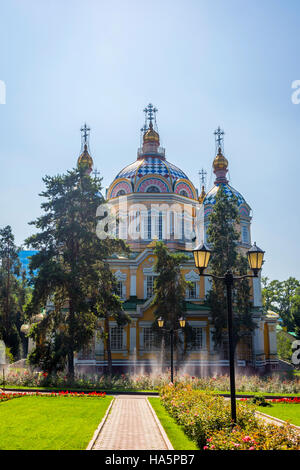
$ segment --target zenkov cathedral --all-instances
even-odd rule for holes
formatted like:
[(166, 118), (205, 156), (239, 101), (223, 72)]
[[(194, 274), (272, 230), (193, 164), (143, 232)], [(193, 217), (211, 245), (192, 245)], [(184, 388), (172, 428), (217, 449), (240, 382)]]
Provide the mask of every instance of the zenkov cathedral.
[[(151, 327), (154, 320), (152, 301), (154, 281), (156, 274), (153, 268), (155, 260), (153, 249), (155, 240), (162, 240), (171, 251), (183, 252), (190, 258), (182, 267), (182, 274), (191, 284), (186, 293), (186, 319), (195, 332), (195, 339), (192, 349), (185, 351), (184, 362), (185, 372), (192, 372), (221, 370), (228, 365), (228, 344), (225, 337), (222, 347), (216, 347), (213, 340), (213, 326), (211, 314), (205, 300), (211, 285), (207, 277), (200, 277), (194, 263), (192, 250), (197, 242), (206, 241), (206, 233), (209, 222), (209, 215), (213, 209), (217, 192), (222, 186), (229, 197), (237, 196), (240, 219), (239, 227), (240, 235), (239, 249), (245, 253), (251, 247), (251, 208), (241, 194), (228, 183), (228, 161), (224, 156), (222, 132), (219, 127), (216, 132), (217, 154), (212, 164), (215, 177), (214, 186), (206, 193), (204, 185), (200, 195), (192, 182), (184, 172), (166, 159), (165, 149), (160, 146), (160, 138), (156, 123), (156, 110), (150, 103), (145, 110), (145, 125), (142, 129), (142, 144), (135, 161), (119, 171), (107, 190), (106, 198), (118, 221), (114, 227), (114, 236), (125, 239), (131, 250), (127, 257), (114, 255), (109, 261), (118, 283), (118, 293), (123, 301), (123, 308), (132, 318), (131, 324), (121, 328), (111, 318), (110, 331), (113, 365), (114, 371), (137, 370), (151, 370), (161, 365), (161, 350), (156, 348), (155, 333)], [(237, 363), (240, 368), (271, 369), (277, 368), (276, 326), (277, 316), (262, 310), (261, 283), (259, 277), (251, 279), (252, 313), (257, 328), (239, 343), (236, 351)], [(76, 358), (76, 366), (79, 370), (84, 366), (100, 372), (108, 364), (103, 343), (96, 334), (95, 341), (90, 348), (78, 354)], [(88, 149), (87, 130), (85, 126), (84, 149), (78, 160), (78, 165), (84, 160), (92, 171), (93, 161)]]

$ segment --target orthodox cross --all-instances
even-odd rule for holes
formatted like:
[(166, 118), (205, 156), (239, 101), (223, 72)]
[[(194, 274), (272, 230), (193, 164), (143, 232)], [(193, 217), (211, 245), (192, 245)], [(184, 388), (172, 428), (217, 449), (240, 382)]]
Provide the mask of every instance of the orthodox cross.
[(200, 181), (200, 187), (201, 185), (205, 187), (206, 183), (206, 180), (207, 172), (202, 168), (198, 173)]
[(150, 103), (149, 104), (144, 110), (143, 110), (145, 114), (145, 126), (147, 123), (147, 119), (149, 122), (149, 126), (151, 122), (152, 124), (153, 118), (156, 123), (156, 114), (158, 110)]
[(143, 136), (147, 130), (147, 127), (145, 123), (144, 125), (140, 130), (140, 145), (142, 145), (142, 142)]
[(87, 144), (88, 142), (89, 133), (91, 129), (88, 126), (87, 128), (86, 122), (83, 127), (82, 126), (80, 130), (82, 134), (82, 140), (83, 144)]
[(95, 170), (91, 173), (94, 175), (95, 179), (99, 176), (97, 175), (100, 175), (100, 173), (97, 169), (96, 167)]
[(223, 145), (224, 147), (224, 134), (225, 134), (223, 130), (222, 131), (219, 125), (217, 129), (214, 133), (215, 137), (216, 148), (217, 152), (220, 147), (222, 151), (223, 149), (224, 151)]

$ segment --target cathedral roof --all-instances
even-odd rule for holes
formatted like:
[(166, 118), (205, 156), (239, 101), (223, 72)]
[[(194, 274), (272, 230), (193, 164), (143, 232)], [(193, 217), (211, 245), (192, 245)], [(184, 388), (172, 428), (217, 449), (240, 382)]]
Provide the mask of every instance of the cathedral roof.
[(235, 196), (237, 199), (238, 206), (240, 206), (243, 204), (247, 204), (243, 196), (235, 189), (227, 183), (220, 183), (215, 185), (211, 188), (211, 189), (206, 195), (203, 201), (204, 206), (205, 205), (211, 205), (215, 204), (215, 200), (217, 192), (218, 191), (220, 187), (222, 187), (225, 193), (229, 198), (233, 198)]
[(153, 122), (155, 113), (158, 111), (150, 104), (145, 108), (146, 118), (145, 126), (141, 130), (143, 133), (143, 143), (142, 147), (138, 152), (138, 159), (124, 168), (118, 173), (108, 189), (107, 197), (112, 198), (131, 193), (175, 193), (193, 199), (197, 198), (196, 189), (185, 173), (179, 168), (165, 159), (165, 152), (163, 148), (159, 147), (160, 141), (158, 132), (154, 129)]

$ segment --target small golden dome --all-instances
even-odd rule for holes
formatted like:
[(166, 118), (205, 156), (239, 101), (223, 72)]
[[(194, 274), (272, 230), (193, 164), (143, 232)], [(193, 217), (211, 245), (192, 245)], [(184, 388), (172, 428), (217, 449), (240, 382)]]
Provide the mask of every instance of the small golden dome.
[(204, 186), (202, 186), (202, 190), (200, 195), (198, 199), (200, 203), (202, 203), (206, 195), (205, 191)]
[(144, 143), (149, 142), (157, 142), (159, 145), (159, 135), (153, 128), (152, 122), (150, 122), (149, 128), (145, 133), (143, 139)]
[(222, 153), (221, 148), (219, 146), (218, 153), (215, 158), (213, 164), (213, 168), (216, 170), (223, 169), (227, 169), (228, 165), (228, 161), (224, 156)]
[(84, 147), (84, 149), (82, 153), (79, 157), (77, 162), (77, 166), (84, 166), (90, 168), (94, 167), (93, 166), (93, 160), (89, 153), (87, 149), (87, 144), (85, 144)]

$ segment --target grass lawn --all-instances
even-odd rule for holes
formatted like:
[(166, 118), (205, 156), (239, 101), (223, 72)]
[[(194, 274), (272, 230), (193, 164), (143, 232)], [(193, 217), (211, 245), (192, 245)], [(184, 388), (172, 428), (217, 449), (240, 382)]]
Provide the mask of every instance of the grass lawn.
[[(142, 389), (138, 390), (134, 389), (118, 388), (103, 389), (95, 388), (89, 388), (89, 389), (82, 387), (83, 388), (65, 387), (45, 387), (37, 386), (39, 387), (31, 386), (22, 386), (12, 385), (6, 384), (6, 390), (36, 390), (43, 391), (48, 390), (56, 392), (64, 390), (75, 391), (83, 391), (90, 392), (88, 391), (107, 392), (129, 392), (146, 393), (150, 393), (154, 392), (158, 393), (158, 390), (152, 389), (147, 390)], [(270, 396), (268, 397), (276, 396), (289, 397), (300, 396), (300, 393), (290, 393), (272, 392), (274, 393), (266, 392), (251, 392), (244, 391), (242, 392), (236, 391), (236, 394), (241, 395), (252, 395), (254, 396), (259, 395)], [(230, 394), (229, 391), (209, 390), (213, 393), (220, 394)], [(205, 391), (210, 391), (208, 390), (202, 390)]]
[(195, 442), (188, 438), (184, 432), (182, 427), (177, 424), (173, 417), (171, 417), (161, 403), (159, 397), (148, 397), (149, 400), (152, 406), (156, 413), (159, 420), (165, 431), (175, 450), (199, 450)]
[(287, 404), (281, 403), (272, 403), (270, 407), (258, 407), (257, 410), (261, 412), (280, 419), (285, 421), (289, 421), (290, 423), (295, 425), (300, 426), (300, 405), (296, 403), (295, 404), (291, 403)]
[(81, 450), (86, 448), (98, 425), (101, 421), (113, 397), (98, 398), (94, 397), (85, 398), (69, 397), (36, 397), (26, 396), (7, 401), (0, 404), (0, 450)]

